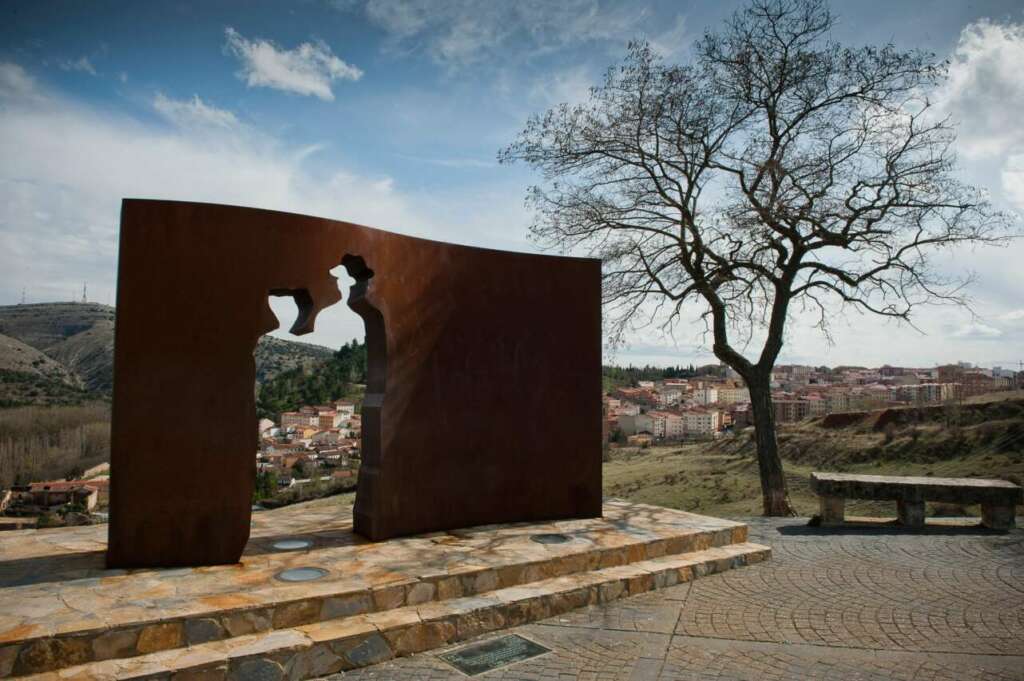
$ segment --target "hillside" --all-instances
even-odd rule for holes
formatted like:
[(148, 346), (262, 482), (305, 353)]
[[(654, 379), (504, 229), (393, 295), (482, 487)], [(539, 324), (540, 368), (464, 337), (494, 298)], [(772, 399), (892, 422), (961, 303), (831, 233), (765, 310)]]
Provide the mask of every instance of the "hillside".
[(270, 336), (264, 336), (259, 340), (254, 355), (256, 367), (256, 382), (261, 385), (281, 374), (296, 369), (309, 369), (329, 360), (335, 354), (332, 349), (322, 346), (306, 343), (285, 340)]
[[(817, 497), (809, 490), (808, 477), (812, 470), (874, 474), (1001, 478), (1020, 484), (1024, 481), (1024, 398), (1006, 399), (996, 393), (988, 401), (954, 407), (911, 408), (857, 415), (838, 427), (828, 427), (823, 418), (779, 427), (779, 444), (792, 500), (801, 515), (817, 514)], [(740, 516), (760, 513), (760, 487), (752, 433), (748, 430), (707, 443), (645, 449), (626, 448), (614, 450), (604, 468), (605, 495), (714, 515)], [(850, 514), (893, 516), (894, 505), (878, 502), (851, 501), (849, 507)], [(977, 512), (977, 509), (944, 509), (930, 506), (931, 512)]]
[(304, 366), (297, 366), (280, 372), (261, 383), (257, 396), (257, 412), (262, 417), (276, 419), (281, 412), (296, 410), (304, 405), (328, 404), (335, 400), (359, 398), (366, 380), (367, 360), (366, 345), (354, 339), (329, 355), (327, 359)]
[[(108, 399), (113, 383), (113, 352), (115, 311), (113, 307), (94, 303), (43, 303), (35, 304), (0, 306), (0, 405), (27, 404), (78, 404), (90, 398)], [(282, 373), (298, 368), (308, 369), (333, 357), (333, 351), (326, 347), (263, 336), (259, 341), (255, 353), (257, 383), (261, 384)]]
[(80, 401), (87, 394), (79, 377), (66, 369), (63, 365), (34, 348), (6, 335), (0, 335), (0, 406), (30, 403), (71, 403)]
[(30, 346), (10, 336), (0, 335), (0, 371), (26, 373), (42, 379), (56, 381), (77, 387), (82, 387), (77, 377), (59, 362)]
[(112, 383), (114, 308), (105, 305), (89, 303), (43, 303), (0, 307), (0, 333), (13, 338), (39, 351), (59, 363), (89, 391), (102, 394), (109, 393)]

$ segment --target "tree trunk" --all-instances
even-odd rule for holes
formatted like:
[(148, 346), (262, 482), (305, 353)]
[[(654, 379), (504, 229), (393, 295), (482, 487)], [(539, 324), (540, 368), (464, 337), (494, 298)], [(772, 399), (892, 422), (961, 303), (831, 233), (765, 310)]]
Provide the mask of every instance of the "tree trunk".
[(763, 512), (765, 516), (792, 516), (796, 514), (790, 502), (776, 439), (775, 420), (770, 388), (770, 376), (752, 376), (747, 380), (756, 435), (757, 454), (763, 499)]

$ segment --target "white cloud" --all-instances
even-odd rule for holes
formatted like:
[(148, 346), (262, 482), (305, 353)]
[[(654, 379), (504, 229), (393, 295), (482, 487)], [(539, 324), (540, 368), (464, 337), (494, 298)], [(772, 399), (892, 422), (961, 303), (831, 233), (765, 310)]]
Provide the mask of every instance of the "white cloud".
[[(0, 302), (16, 302), (24, 285), (33, 301), (66, 300), (87, 281), (91, 299), (112, 304), (116, 269), (118, 216), (122, 197), (201, 201), (259, 207), (344, 220), (434, 239), (501, 248), (523, 248), (526, 220), (519, 191), (479, 189), (468, 196), (430, 192), (410, 193), (388, 176), (356, 174), (337, 159), (324, 170), (324, 158), (308, 164), (311, 155), (326, 148), (318, 144), (290, 145), (239, 122), (233, 113), (213, 107), (196, 97), (181, 102), (158, 94), (151, 104), (176, 125), (168, 126), (97, 108), (73, 98), (41, 88), (19, 65), (0, 62), (0, 223)], [(303, 339), (335, 346), (362, 334), (362, 322), (342, 304), (320, 317), (317, 332)], [(279, 301), (274, 308), (290, 316), (281, 325), (287, 329), (295, 312)]]
[(1024, 321), (1024, 309), (1016, 309), (1008, 312), (1000, 316), (999, 319), (1006, 322), (1015, 322)]
[(97, 72), (88, 57), (84, 56), (76, 60), (59, 60), (58, 65), (62, 70), (69, 71), (74, 71), (86, 73), (93, 76), (97, 76)]
[(1000, 172), (1000, 180), (1006, 199), (1024, 214), (1024, 152), (1008, 156)]
[(686, 40), (688, 33), (685, 18), (681, 16), (677, 16), (673, 25), (662, 31), (649, 36), (648, 40), (652, 48), (668, 59), (673, 59), (680, 56), (688, 46)]
[[(512, 44), (529, 50), (531, 55), (575, 45), (598, 41), (612, 41), (623, 43), (640, 32), (641, 26), (648, 17), (647, 10), (625, 7), (605, 8), (596, 0), (568, 0), (561, 2), (542, 0), (479, 3), (473, 0), (454, 0), (442, 3), (431, 0), (368, 0), (365, 5), (366, 17), (390, 34), (393, 49), (400, 51), (425, 51), (437, 61), (453, 67), (466, 66), (491, 57), (500, 50)], [(343, 9), (351, 9), (351, 3), (343, 3)]]
[[(17, 65), (0, 63), (0, 148), (5, 149), (0, 167), (0, 300), (16, 301), (24, 285), (34, 300), (65, 300), (87, 280), (91, 297), (101, 302), (113, 302), (119, 208), (122, 197), (172, 199), (246, 205), (329, 217), (416, 233), (430, 230), (419, 209), (385, 177), (365, 177), (339, 166), (318, 175), (305, 166), (310, 147), (292, 147), (242, 126), (211, 125), (200, 134), (190, 125), (169, 127), (94, 108), (75, 99), (41, 89)], [(211, 107), (196, 99), (181, 102), (159, 97), (152, 103), (171, 118), (224, 122), (234, 120), (232, 113)], [(341, 314), (325, 316), (325, 328), (342, 325), (325, 337), (329, 343), (361, 333), (359, 320), (343, 308)]]
[(547, 108), (561, 103), (576, 104), (582, 103), (588, 100), (591, 87), (598, 83), (598, 79), (592, 75), (586, 67), (576, 66), (561, 70), (548, 72), (542, 77), (534, 81), (528, 92), (530, 101), (540, 108)]
[(299, 94), (314, 96), (331, 102), (335, 98), (330, 85), (336, 80), (358, 81), (364, 72), (357, 67), (349, 64), (334, 55), (330, 47), (322, 41), (303, 43), (291, 50), (282, 49), (270, 41), (258, 39), (248, 40), (229, 26), (225, 31), (227, 42), (225, 48), (242, 62), (242, 69), (238, 75), (251, 87), (266, 87)]
[(182, 128), (198, 127), (233, 128), (240, 123), (232, 112), (209, 105), (202, 101), (198, 95), (194, 95), (191, 100), (177, 100), (167, 97), (161, 93), (157, 93), (153, 101), (153, 108), (169, 121)]
[(936, 102), (940, 110), (950, 114), (959, 124), (958, 146), (968, 159), (981, 159), (1001, 156), (1024, 144), (1024, 127), (1019, 116), (1024, 107), (1024, 23), (999, 23), (983, 19), (964, 27), (956, 47), (950, 57), (949, 80), (939, 92)]
[(20, 65), (8, 62), (0, 62), (0, 98), (18, 97), (23, 98), (35, 97), (37, 92), (35, 82)]
[(968, 338), (985, 339), (998, 338), (1004, 334), (1000, 329), (978, 322), (970, 322), (963, 325), (951, 334), (957, 338)]

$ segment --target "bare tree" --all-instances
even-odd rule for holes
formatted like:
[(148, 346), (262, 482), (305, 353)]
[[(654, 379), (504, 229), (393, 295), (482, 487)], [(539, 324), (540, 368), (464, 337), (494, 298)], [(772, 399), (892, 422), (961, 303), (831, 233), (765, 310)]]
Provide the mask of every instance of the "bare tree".
[[(743, 378), (750, 391), (765, 515), (792, 514), (776, 440), (770, 382), (791, 313), (810, 310), (828, 340), (831, 321), (848, 308), (906, 321), (920, 304), (932, 302), (966, 303), (962, 290), (969, 277), (947, 276), (930, 256), (956, 244), (996, 242), (1009, 237), (1013, 222), (990, 206), (982, 192), (956, 179), (955, 126), (936, 113), (927, 96), (946, 77), (946, 64), (923, 52), (884, 47), (844, 47), (829, 37), (835, 20), (821, 0), (755, 0), (716, 32), (707, 32), (695, 45), (689, 64), (666, 65), (645, 42), (632, 43), (624, 63), (612, 68), (584, 105), (562, 105), (530, 118), (515, 142), (499, 153), (501, 162), (521, 160), (542, 171), (545, 185), (531, 188), (526, 199), (536, 212), (532, 232), (542, 244), (601, 257), (604, 262), (604, 296), (613, 338), (658, 319), (670, 330), (682, 315), (698, 310), (707, 325), (714, 354)], [(761, 346), (756, 358), (743, 353)]]

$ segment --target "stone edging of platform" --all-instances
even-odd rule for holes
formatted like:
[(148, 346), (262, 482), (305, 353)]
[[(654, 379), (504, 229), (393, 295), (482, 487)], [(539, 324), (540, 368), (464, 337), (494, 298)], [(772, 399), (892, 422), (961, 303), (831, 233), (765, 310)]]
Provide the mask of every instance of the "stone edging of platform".
[(269, 631), (126, 659), (113, 659), (28, 677), (34, 681), (140, 679), (169, 679), (173, 681), (198, 678), (240, 681), (256, 678), (308, 679), (381, 662), (392, 658), (421, 652), (495, 631), (550, 617), (575, 609), (678, 584), (703, 576), (766, 560), (771, 550), (763, 545), (745, 543), (662, 557), (543, 580), (536, 583), (499, 589), (482, 594), (304, 625), (285, 630)]
[[(396, 575), (393, 581), (352, 591), (350, 583), (315, 582), (289, 587), (305, 594), (299, 599), (272, 598), (278, 587), (262, 594), (257, 590), (214, 597), (210, 603), (196, 602), (187, 616), (169, 617), (160, 613), (121, 625), (75, 629), (42, 636), (0, 637), (0, 676), (39, 673), (92, 662), (123, 659), (258, 634), (375, 613), (388, 614), (399, 609), (467, 597), (551, 579), (634, 564), (643, 561), (745, 543), (748, 529), (743, 524), (726, 522), (725, 528), (695, 530), (659, 538), (635, 537), (636, 541), (609, 546), (591, 545), (572, 553), (566, 545), (544, 559), (516, 563), (511, 556), (507, 564), (460, 566), (457, 572), (422, 573), (417, 577)], [(616, 542), (628, 541), (622, 535), (608, 538)], [(271, 605), (257, 602), (264, 596)]]

